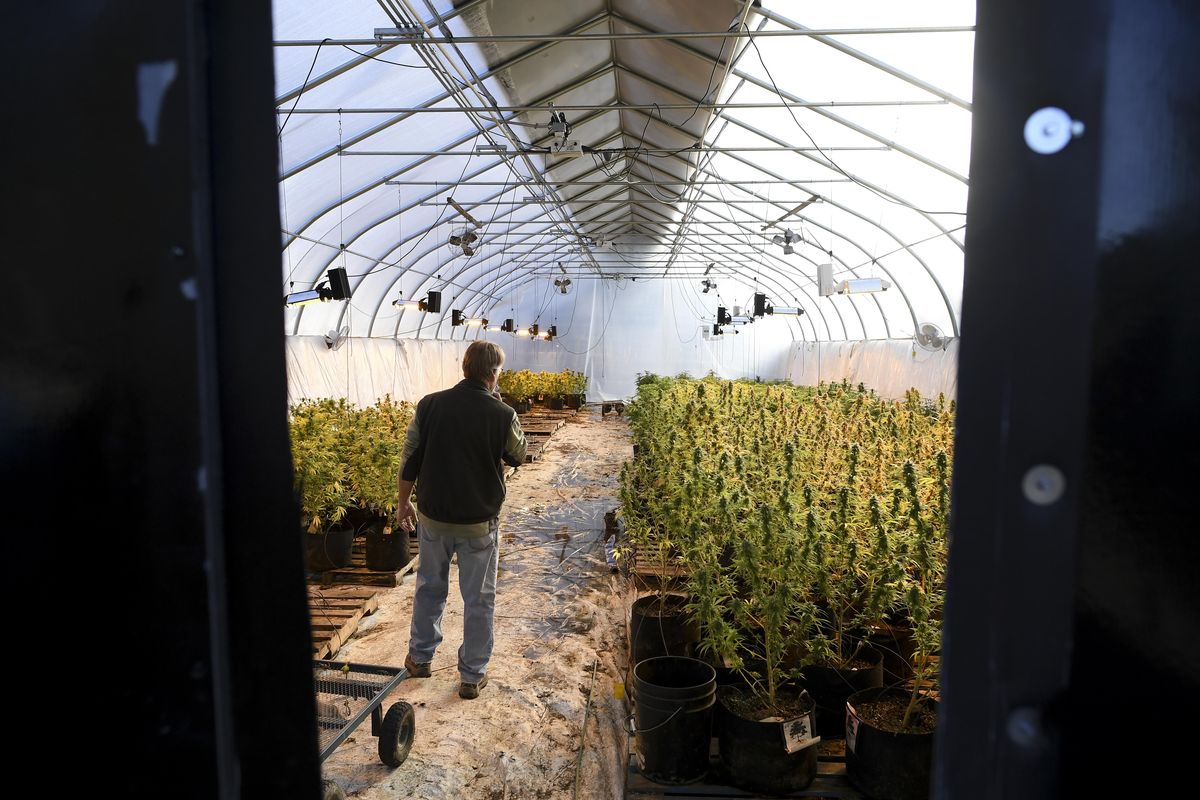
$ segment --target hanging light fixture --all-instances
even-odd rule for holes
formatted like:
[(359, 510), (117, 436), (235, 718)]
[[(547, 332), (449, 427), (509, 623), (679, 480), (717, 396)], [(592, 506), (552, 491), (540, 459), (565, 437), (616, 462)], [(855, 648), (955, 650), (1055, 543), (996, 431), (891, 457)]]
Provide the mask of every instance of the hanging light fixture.
[(313, 289), (285, 294), (285, 305), (304, 305), (331, 300), (344, 300), (349, 299), (351, 295), (347, 276), (345, 268), (333, 268), (328, 270), (326, 276), (327, 280), (319, 282)]

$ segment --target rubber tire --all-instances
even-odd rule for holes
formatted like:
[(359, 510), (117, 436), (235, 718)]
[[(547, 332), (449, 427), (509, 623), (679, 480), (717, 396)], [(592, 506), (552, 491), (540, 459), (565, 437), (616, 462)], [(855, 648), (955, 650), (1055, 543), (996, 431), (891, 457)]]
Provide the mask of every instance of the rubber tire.
[(327, 779), (322, 781), (322, 800), (346, 800), (346, 796), (342, 788), (335, 782)]
[(415, 715), (413, 707), (409, 703), (401, 701), (392, 705), (385, 714), (378, 739), (378, 748), (380, 760), (389, 767), (399, 767), (408, 757), (415, 734)]

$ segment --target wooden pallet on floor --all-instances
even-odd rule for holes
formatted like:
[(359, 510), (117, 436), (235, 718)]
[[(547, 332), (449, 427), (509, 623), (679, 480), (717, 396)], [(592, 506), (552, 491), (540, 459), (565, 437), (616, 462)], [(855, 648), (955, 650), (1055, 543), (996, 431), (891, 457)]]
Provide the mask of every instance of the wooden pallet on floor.
[(372, 588), (349, 586), (338, 586), (322, 589), (309, 586), (308, 600), (312, 638), (313, 655), (315, 659), (331, 658), (356, 631), (362, 618), (374, 612), (378, 607), (377, 590)]
[[(675, 579), (687, 577), (688, 572), (685, 566), (677, 559), (669, 559), (664, 563), (658, 556), (656, 552), (648, 551), (637, 545), (633, 545), (631, 549), (627, 549), (626, 562), (627, 568), (630, 573), (637, 576), (660, 579)], [(620, 545), (625, 550), (628, 544)]]
[(527, 448), (525, 462), (531, 463), (540, 459), (545, 448), (545, 443), (534, 440), (527, 442)]
[(845, 758), (840, 753), (840, 742), (821, 743), (818, 757), (817, 774), (811, 785), (804, 790), (783, 795), (763, 795), (740, 789), (723, 782), (729, 780), (719, 759), (716, 737), (712, 741), (710, 755), (710, 768), (708, 776), (699, 782), (679, 786), (660, 784), (651, 780), (641, 773), (634, 741), (631, 737), (626, 783), (626, 798), (734, 798), (766, 800), (766, 798), (839, 798), (847, 800), (860, 800), (864, 797), (850, 782), (845, 773)]
[[(336, 585), (360, 585), (382, 587), (395, 587), (404, 574), (414, 568), (412, 562), (396, 571), (383, 571), (368, 569), (366, 565), (365, 540), (357, 538), (353, 546), (351, 564), (346, 567), (317, 573), (309, 573), (309, 583), (328, 587)], [(418, 541), (415, 536), (410, 535), (410, 555), (416, 557)]]

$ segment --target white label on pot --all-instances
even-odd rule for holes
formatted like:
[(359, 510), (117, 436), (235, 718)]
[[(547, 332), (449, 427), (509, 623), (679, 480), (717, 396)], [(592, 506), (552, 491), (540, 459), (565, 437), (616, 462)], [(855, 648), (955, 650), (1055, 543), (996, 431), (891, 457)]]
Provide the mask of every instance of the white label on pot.
[(846, 744), (847, 748), (851, 751), (856, 751), (856, 742), (857, 732), (860, 721), (854, 711), (852, 706), (847, 705), (846, 722), (845, 721)]
[(781, 730), (783, 734), (785, 749), (790, 754), (816, 744), (820, 741), (820, 737), (814, 737), (811, 713), (798, 718), (780, 723)]

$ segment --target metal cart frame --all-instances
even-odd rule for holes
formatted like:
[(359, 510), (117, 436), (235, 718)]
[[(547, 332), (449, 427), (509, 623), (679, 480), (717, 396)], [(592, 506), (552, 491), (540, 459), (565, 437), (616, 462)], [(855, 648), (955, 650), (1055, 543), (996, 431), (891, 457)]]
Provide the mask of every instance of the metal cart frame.
[[(319, 736), (334, 730), (334, 735), (322, 743), (319, 758), (322, 763), (370, 714), (372, 735), (378, 738), (379, 757), (384, 764), (395, 769), (407, 758), (415, 733), (414, 709), (409, 703), (401, 701), (392, 704), (384, 714), (382, 704), (392, 690), (409, 675), (407, 669), (327, 660), (314, 660), (314, 686), (318, 703), (317, 721)], [(348, 717), (327, 711), (331, 703), (321, 700), (321, 694), (368, 702)]]

